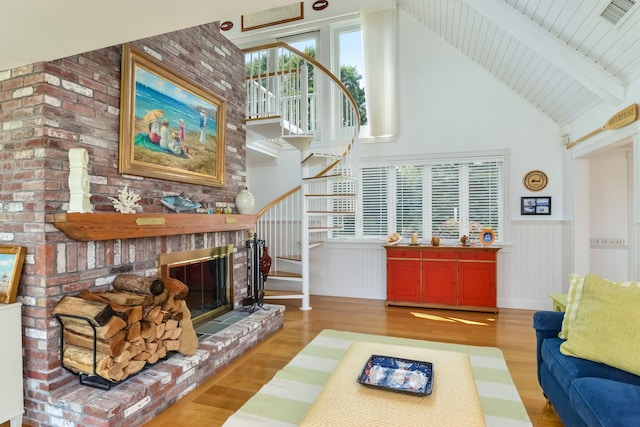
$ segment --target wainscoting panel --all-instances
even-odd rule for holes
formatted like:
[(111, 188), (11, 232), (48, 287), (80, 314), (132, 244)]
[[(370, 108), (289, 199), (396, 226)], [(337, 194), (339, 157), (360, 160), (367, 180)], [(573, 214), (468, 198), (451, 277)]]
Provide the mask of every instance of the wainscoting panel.
[[(512, 243), (504, 245), (498, 253), (497, 296), (498, 308), (551, 309), (551, 300), (548, 295), (552, 293), (562, 293), (564, 284), (568, 281), (563, 272), (563, 225), (561, 221), (513, 221), (511, 225)], [(386, 296), (386, 254), (381, 242), (361, 243), (326, 243), (322, 246), (311, 250), (310, 283), (311, 294), (385, 300)]]
[(327, 243), (310, 251), (310, 284), (311, 294), (320, 295), (375, 299), (386, 300), (386, 254), (381, 241), (375, 243)]
[(563, 283), (569, 280), (563, 276), (563, 226), (561, 221), (513, 221), (511, 225), (512, 244), (499, 253), (498, 306), (514, 308), (545, 309), (551, 309), (551, 301), (548, 295), (552, 293), (561, 293), (563, 289)]

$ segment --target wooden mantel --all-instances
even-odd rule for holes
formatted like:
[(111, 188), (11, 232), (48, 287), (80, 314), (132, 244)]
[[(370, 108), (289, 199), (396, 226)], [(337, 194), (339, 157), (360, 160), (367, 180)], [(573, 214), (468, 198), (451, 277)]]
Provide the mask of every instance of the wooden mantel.
[(53, 215), (52, 223), (57, 228), (65, 233), (69, 238), (81, 241), (90, 241), (124, 239), (200, 233), (245, 230), (253, 228), (258, 220), (258, 215), (210, 214), (182, 214), (174, 213), (166, 214), (162, 213), (134, 214), (106, 213), (61, 213)]

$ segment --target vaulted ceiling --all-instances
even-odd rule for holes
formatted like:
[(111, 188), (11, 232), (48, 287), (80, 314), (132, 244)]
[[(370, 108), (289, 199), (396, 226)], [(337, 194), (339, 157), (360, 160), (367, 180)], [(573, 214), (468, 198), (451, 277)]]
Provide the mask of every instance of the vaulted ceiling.
[[(567, 123), (579, 113), (599, 102), (615, 106), (623, 105), (625, 93), (632, 81), (640, 77), (640, 13), (634, 0), (423, 0), (397, 0), (398, 7), (426, 26), (559, 124)], [(607, 8), (606, 17), (601, 16)]]
[[(396, 0), (398, 7), (426, 26), (559, 124), (567, 123), (579, 113), (601, 101), (615, 107), (622, 106), (629, 84), (640, 76), (640, 14), (636, 0)], [(34, 62), (54, 59), (178, 29), (291, 3), (291, 0), (236, 0), (232, 2), (209, 2), (205, 0), (185, 0), (178, 6), (169, 0), (157, 0), (152, 8), (126, 0), (112, 0), (104, 9), (97, 9), (97, 3), (81, 0), (67, 0), (63, 2), (43, 2), (39, 0), (15, 0), (3, 4), (4, 23), (0, 28), (0, 71)], [(332, 0), (327, 12), (353, 4), (354, 11), (369, 0)], [(629, 9), (616, 24), (600, 16), (607, 7), (613, 10)]]

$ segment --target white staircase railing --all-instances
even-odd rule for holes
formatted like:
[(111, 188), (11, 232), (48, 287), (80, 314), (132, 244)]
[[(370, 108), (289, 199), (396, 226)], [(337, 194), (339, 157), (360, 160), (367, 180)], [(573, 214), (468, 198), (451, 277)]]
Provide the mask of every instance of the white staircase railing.
[[(303, 182), (260, 210), (256, 231), (259, 237), (266, 241), (272, 261), (265, 298), (298, 298), (302, 300), (301, 309), (309, 311), (309, 249), (346, 228), (353, 227), (355, 211), (354, 151), (359, 131), (359, 112), (354, 99), (338, 78), (313, 58), (283, 43), (278, 43), (246, 50), (247, 126), (254, 134), (273, 135), (273, 131), (266, 128), (276, 123), (279, 128), (277, 138), (300, 150)], [(270, 296), (275, 287), (280, 291)]]

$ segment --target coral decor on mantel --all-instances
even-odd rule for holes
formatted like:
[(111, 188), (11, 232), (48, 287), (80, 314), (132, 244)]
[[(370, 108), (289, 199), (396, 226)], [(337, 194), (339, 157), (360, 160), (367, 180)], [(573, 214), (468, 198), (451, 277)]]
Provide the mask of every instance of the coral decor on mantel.
[(136, 213), (137, 210), (141, 208), (137, 202), (141, 199), (140, 196), (133, 191), (128, 189), (128, 185), (118, 191), (118, 198), (110, 197), (107, 198), (112, 202), (114, 207), (117, 212), (124, 213)]

